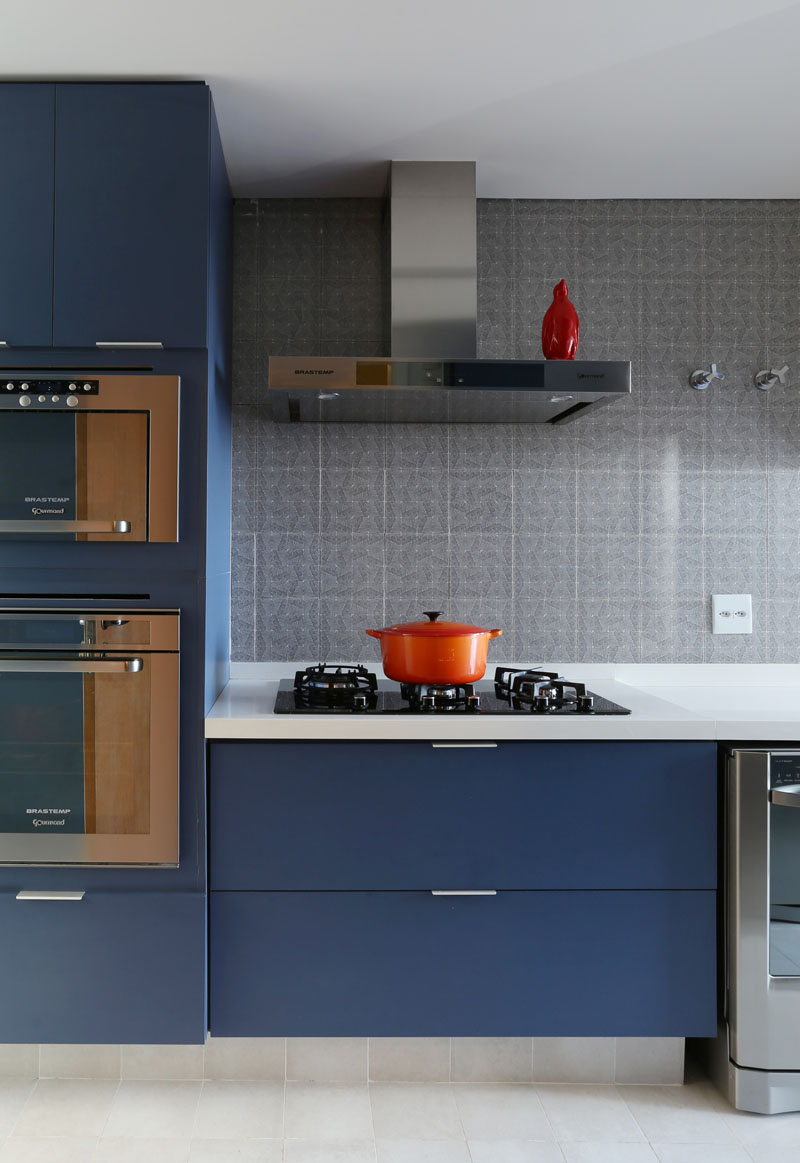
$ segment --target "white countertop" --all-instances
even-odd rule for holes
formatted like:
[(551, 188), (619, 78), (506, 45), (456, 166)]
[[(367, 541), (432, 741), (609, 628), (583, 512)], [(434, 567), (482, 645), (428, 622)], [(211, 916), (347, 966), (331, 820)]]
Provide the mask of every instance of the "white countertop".
[[(421, 714), (398, 717), (375, 715), (276, 715), (272, 710), (280, 678), (291, 678), (306, 663), (231, 664), (231, 678), (206, 719), (207, 739), (322, 740), (711, 740), (788, 742), (800, 740), (800, 664), (702, 664), (684, 665), (547, 663), (544, 667), (584, 683), (595, 693), (631, 709), (630, 716), (592, 716), (480, 715), (455, 717)], [(497, 662), (486, 670), (490, 679)]]

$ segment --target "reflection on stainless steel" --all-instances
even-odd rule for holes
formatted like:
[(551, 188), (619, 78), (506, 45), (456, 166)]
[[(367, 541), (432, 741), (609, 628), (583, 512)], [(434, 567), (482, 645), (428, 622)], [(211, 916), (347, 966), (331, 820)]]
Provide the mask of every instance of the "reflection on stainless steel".
[(141, 865), (178, 864), (179, 752), (179, 668), (177, 611), (9, 610), (0, 611), (0, 793), (0, 863)]

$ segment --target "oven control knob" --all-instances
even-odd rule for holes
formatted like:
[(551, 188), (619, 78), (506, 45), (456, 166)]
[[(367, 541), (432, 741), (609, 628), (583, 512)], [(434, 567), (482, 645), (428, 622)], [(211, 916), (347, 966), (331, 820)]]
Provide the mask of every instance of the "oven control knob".
[(53, 403), (57, 403), (60, 401), (60, 397), (58, 395), (54, 395), (50, 398)]
[(26, 392), (29, 390), (30, 386), (27, 382), (23, 382), (20, 386), (21, 391)]
[(84, 383), (83, 386), (83, 391), (86, 392), (90, 392), (91, 390), (91, 384), (89, 383)]
[(31, 404), (31, 400), (30, 396), (26, 395), (22, 395), (19, 399), (20, 406), (25, 407), (29, 406)]
[(66, 400), (68, 407), (76, 407), (78, 404), (78, 397), (73, 395), (69, 395)]
[(47, 398), (43, 395), (39, 395), (38, 400), (39, 403), (45, 403)]
[(13, 382), (7, 382), (6, 385), (6, 390), (10, 392), (14, 391), (15, 386)]
[(68, 390), (71, 392), (77, 391), (77, 384), (73, 382), (68, 385)]

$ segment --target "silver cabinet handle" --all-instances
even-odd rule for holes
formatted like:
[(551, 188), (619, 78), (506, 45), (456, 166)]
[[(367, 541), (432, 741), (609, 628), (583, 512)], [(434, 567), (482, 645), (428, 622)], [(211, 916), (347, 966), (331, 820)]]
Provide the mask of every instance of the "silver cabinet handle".
[(495, 742), (434, 742), (430, 745), (435, 749), (444, 748), (497, 748), (498, 744)]
[(95, 346), (98, 348), (119, 348), (136, 349), (140, 348), (163, 349), (163, 343), (160, 341), (96, 341)]
[(431, 894), (437, 896), (493, 896), (497, 895), (497, 890), (431, 890)]
[(126, 520), (96, 521), (83, 520), (0, 520), (0, 533), (62, 533), (66, 532), (105, 533), (127, 533), (131, 531), (131, 523)]
[(81, 901), (85, 895), (84, 891), (33, 890), (20, 890), (16, 895), (16, 900)]
[(771, 789), (769, 795), (770, 801), (775, 804), (797, 808), (800, 807), (800, 784), (791, 784)]
[(9, 345), (7, 341), (0, 341), (0, 347), (8, 347)]
[(139, 658), (112, 660), (93, 660), (53, 659), (49, 660), (19, 659), (0, 659), (0, 673), (136, 673), (142, 670), (143, 660)]

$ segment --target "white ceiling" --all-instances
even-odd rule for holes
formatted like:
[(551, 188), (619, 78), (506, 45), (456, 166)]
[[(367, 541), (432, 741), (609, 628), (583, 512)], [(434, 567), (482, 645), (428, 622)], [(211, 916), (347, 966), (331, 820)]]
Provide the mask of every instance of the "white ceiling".
[(204, 79), (212, 88), (233, 190), (237, 196), (372, 196), (383, 192), (388, 160), (477, 160), (480, 197), (700, 197), (705, 198), (800, 197), (800, 151), (798, 147), (800, 4), (773, 0), (406, 0), (131, 0), (3, 0), (0, 9), (0, 75), (6, 79), (45, 78)]

